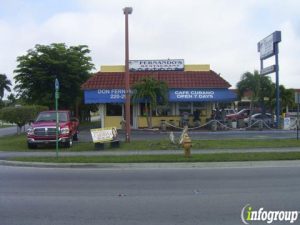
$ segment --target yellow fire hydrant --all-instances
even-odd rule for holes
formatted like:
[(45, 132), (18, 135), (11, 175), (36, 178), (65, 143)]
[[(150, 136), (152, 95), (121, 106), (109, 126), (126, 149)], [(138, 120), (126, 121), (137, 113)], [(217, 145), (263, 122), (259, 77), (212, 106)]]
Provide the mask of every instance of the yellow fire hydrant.
[(191, 138), (187, 135), (189, 134), (185, 133), (183, 139), (182, 144), (184, 151), (185, 158), (186, 157), (190, 157), (191, 155), (191, 151), (192, 143)]

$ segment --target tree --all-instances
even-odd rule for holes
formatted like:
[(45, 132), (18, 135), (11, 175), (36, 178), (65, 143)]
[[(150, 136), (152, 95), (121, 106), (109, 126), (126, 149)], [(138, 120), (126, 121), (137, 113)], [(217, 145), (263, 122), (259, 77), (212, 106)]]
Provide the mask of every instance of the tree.
[(90, 72), (95, 66), (91, 63), (91, 57), (87, 55), (91, 52), (86, 45), (83, 45), (67, 47), (64, 43), (55, 43), (50, 45), (36, 45), (34, 49), (30, 49), (27, 54), (17, 58), (17, 69), (14, 71), (16, 75), (15, 78), (17, 95), (26, 103), (44, 105), (50, 108), (54, 108), (54, 82), (56, 77), (59, 81), (60, 85), (60, 90), (59, 107), (67, 109), (74, 110), (81, 92), (80, 88), (81, 84), (89, 78)]
[(10, 86), (12, 85), (10, 80), (6, 78), (8, 77), (4, 74), (0, 74), (0, 99), (2, 99), (4, 95), (4, 91), (6, 90), (6, 91), (10, 92), (11, 90)]
[[(241, 80), (237, 83), (238, 94), (241, 98), (245, 92), (249, 90), (252, 92), (251, 101), (251, 107), (256, 103), (260, 103), (263, 109), (263, 103), (265, 103), (272, 113), (275, 108), (276, 102), (276, 95), (275, 84), (271, 80), (270, 76), (263, 76), (258, 73), (258, 71), (254, 71), (254, 73), (247, 72), (243, 74)], [(287, 89), (282, 85), (279, 86), (280, 91), (281, 111), (288, 110), (289, 107), (294, 107), (294, 90), (291, 89)], [(266, 96), (268, 100), (263, 100)]]
[(7, 106), (12, 106), (16, 104), (17, 100), (14, 94), (12, 92), (11, 94), (7, 96), (7, 100), (8, 100)]
[(146, 107), (147, 117), (147, 122), (148, 128), (152, 128), (152, 111), (157, 105), (166, 103), (167, 99), (168, 88), (166, 83), (162, 81), (159, 81), (151, 77), (146, 77), (141, 79), (138, 82), (132, 86), (134, 91), (132, 98), (134, 103), (144, 102)]
[[(280, 92), (281, 108), (282, 111), (288, 112), (289, 107), (292, 108), (296, 105), (294, 101), (295, 91), (292, 89), (287, 89), (282, 85), (280, 85), (279, 88), (280, 88)], [(275, 96), (274, 97), (275, 99)]]
[(6, 107), (1, 109), (0, 112), (0, 120), (7, 121), (5, 122), (17, 124), (18, 128), (18, 134), (20, 134), (21, 129), (25, 124), (30, 122), (30, 121), (35, 119), (35, 118), (39, 112), (44, 111), (48, 109), (48, 107), (42, 106), (33, 105), (31, 106), (26, 106), (10, 107)]
[(264, 100), (265, 96), (272, 100), (272, 96), (274, 92), (274, 86), (270, 78), (271, 77), (260, 75), (255, 69), (254, 73), (248, 72), (244, 73), (241, 78), (241, 79), (237, 84), (238, 93), (239, 97), (243, 97), (245, 92), (247, 91), (251, 91), (252, 92), (251, 99), (251, 103), (250, 108), (251, 108), (256, 104), (262, 104)]

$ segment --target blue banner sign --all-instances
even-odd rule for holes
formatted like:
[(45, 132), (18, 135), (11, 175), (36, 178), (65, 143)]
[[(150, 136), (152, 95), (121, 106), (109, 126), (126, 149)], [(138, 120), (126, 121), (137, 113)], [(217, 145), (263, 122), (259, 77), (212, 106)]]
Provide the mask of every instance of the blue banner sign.
[(218, 102), (216, 101), (225, 102), (234, 101), (236, 98), (236, 94), (231, 91), (227, 89), (170, 89), (169, 92), (169, 101), (174, 102)]
[(123, 89), (100, 89), (96, 90), (85, 90), (84, 92), (85, 102), (86, 104), (93, 103), (124, 103), (125, 101), (125, 90)]
[[(169, 101), (172, 102), (228, 102), (236, 100), (237, 97), (235, 93), (230, 90), (226, 89), (169, 89)], [(84, 90), (85, 104), (98, 103), (125, 103), (125, 89), (99, 89), (97, 90)]]

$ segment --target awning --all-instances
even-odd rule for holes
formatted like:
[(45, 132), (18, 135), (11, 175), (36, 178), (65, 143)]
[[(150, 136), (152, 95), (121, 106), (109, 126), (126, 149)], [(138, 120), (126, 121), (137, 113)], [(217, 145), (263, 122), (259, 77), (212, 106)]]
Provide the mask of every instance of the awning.
[[(169, 89), (169, 101), (172, 102), (231, 102), (237, 99), (237, 97), (235, 93), (225, 88), (226, 89)], [(84, 90), (84, 98), (85, 104), (98, 103), (125, 103), (125, 89), (97, 89), (95, 90)]]
[(125, 90), (123, 89), (99, 89), (95, 90), (84, 90), (84, 100), (85, 104), (98, 103), (125, 103)]

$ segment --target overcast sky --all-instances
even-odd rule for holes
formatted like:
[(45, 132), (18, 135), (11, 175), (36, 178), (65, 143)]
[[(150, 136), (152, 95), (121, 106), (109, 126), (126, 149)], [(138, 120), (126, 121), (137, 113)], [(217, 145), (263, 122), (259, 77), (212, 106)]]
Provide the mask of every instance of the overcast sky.
[[(299, 78), (300, 74), (300, 0), (294, 0), (201, 0), (138, 0), (134, 1), (108, 0), (0, 0), (0, 73), (4, 73), (13, 81), (13, 71), (16, 67), (16, 58), (25, 54), (37, 44), (49, 44), (57, 42), (65, 42), (68, 46), (73, 45), (85, 44), (89, 46), (93, 62), (98, 70), (103, 65), (124, 64), (124, 16), (122, 10), (125, 6), (133, 6), (133, 12), (129, 19), (130, 45), (130, 59), (184, 59), (186, 64), (210, 64), (212, 70), (218, 73), (234, 87), (244, 72), (259, 69), (259, 56), (256, 43), (276, 30), (282, 31), (282, 41), (279, 45), (280, 51), (279, 57), (280, 69), (280, 84), (284, 84), (288, 88), (300, 88)], [(265, 63), (269, 65), (274, 64), (275, 59), (273, 57)], [(274, 82), (275, 74), (270, 74)]]

